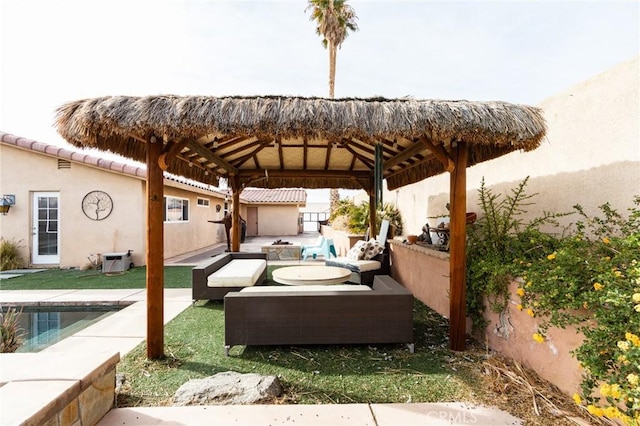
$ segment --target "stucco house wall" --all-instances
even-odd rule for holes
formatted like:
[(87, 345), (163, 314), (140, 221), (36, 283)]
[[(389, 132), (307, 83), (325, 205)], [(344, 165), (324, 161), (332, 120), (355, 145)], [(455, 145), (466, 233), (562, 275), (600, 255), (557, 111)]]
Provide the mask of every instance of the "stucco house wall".
[[(121, 165), (126, 172), (118, 172), (104, 168), (105, 164), (115, 164), (110, 161), (80, 153), (64, 152), (66, 157), (73, 156), (74, 160), (69, 161), (60, 156), (61, 148), (10, 135), (2, 134), (3, 140), (22, 140), (28, 148), (5, 143), (0, 144), (0, 194), (15, 194), (16, 202), (7, 215), (0, 215), (0, 235), (3, 239), (18, 243), (22, 256), (30, 266), (46, 266), (66, 268), (83, 266), (89, 263), (88, 256), (93, 254), (118, 253), (132, 250), (132, 262), (136, 265), (145, 265), (146, 240), (145, 191), (144, 169), (133, 166)], [(215, 204), (223, 204), (224, 200), (218, 193), (165, 178), (165, 195), (189, 199), (189, 222), (165, 222), (164, 245), (166, 258), (207, 247), (225, 241), (224, 227), (206, 221), (220, 219), (222, 213), (216, 213)], [(51, 192), (59, 194), (59, 248), (60, 262), (55, 264), (41, 264), (32, 262), (32, 234), (33, 192)], [(109, 216), (99, 221), (92, 220), (83, 213), (81, 206), (84, 195), (93, 190), (100, 190), (109, 194), (113, 201), (113, 210)], [(209, 207), (197, 206), (197, 198), (210, 199)]]
[[(530, 194), (538, 193), (528, 211), (531, 218), (541, 215), (543, 210), (557, 212), (570, 212), (574, 204), (581, 204), (589, 214), (597, 214), (599, 205), (609, 202), (622, 213), (632, 205), (633, 195), (640, 194), (640, 58), (634, 58), (548, 98), (536, 106), (543, 109), (548, 128), (547, 138), (538, 149), (528, 153), (516, 152), (469, 168), (467, 172), (467, 211), (478, 211), (477, 191), (483, 178), (486, 186), (496, 193), (506, 194), (526, 177), (531, 176), (526, 191)], [(402, 213), (405, 234), (420, 234), (422, 226), (428, 221), (432, 227), (437, 225), (435, 217), (447, 214), (445, 206), (449, 199), (449, 174), (447, 173), (385, 194), (385, 201), (396, 202)], [(565, 225), (576, 220), (570, 216), (564, 219)]]

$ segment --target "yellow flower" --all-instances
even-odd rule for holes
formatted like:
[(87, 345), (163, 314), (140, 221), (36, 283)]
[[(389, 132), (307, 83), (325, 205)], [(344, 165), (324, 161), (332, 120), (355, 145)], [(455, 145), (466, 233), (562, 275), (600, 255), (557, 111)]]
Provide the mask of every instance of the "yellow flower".
[(626, 376), (627, 381), (633, 386), (637, 386), (639, 384), (640, 380), (639, 376), (633, 373), (631, 373)]
[(601, 396), (606, 397), (611, 396), (610, 391), (610, 385), (606, 383), (603, 383), (600, 388), (600, 392)]
[(588, 309), (589, 307), (588, 303), (586, 301), (584, 302), (583, 303), (583, 307), (584, 309)]
[(522, 304), (518, 304), (517, 307), (518, 310), (521, 311), (523, 310), (523, 306)]
[(531, 309), (527, 309), (526, 313), (530, 316), (533, 317), (535, 316), (535, 314), (533, 310)]
[(609, 418), (616, 418), (620, 416), (620, 413), (617, 407), (611, 406), (605, 408), (603, 413), (604, 415), (605, 416)]
[(581, 405), (582, 401), (580, 395), (578, 393), (574, 393), (573, 395), (573, 399), (574, 401), (577, 405)]
[(638, 305), (635, 305), (634, 309), (636, 312), (640, 312), (640, 304), (636, 304)]
[(548, 255), (547, 258), (548, 260), (552, 260), (556, 258), (556, 254), (557, 254), (554, 250), (554, 252)]
[(622, 276), (622, 272), (618, 270), (616, 270), (615, 269), (614, 274), (616, 277), (620, 277)]
[(532, 337), (533, 337), (533, 341), (534, 340), (539, 343), (540, 343), (544, 342), (545, 338), (542, 335), (538, 333), (534, 333)]
[(632, 333), (628, 332), (624, 334), (626, 335), (625, 336), (626, 340), (630, 342), (635, 346), (640, 346), (640, 337)]
[(605, 237), (602, 240), (604, 244), (609, 244), (610, 242), (609, 238)]
[(587, 409), (590, 414), (597, 416), (602, 416), (603, 414), (603, 410), (600, 408), (590, 404), (590, 405), (587, 406)]
[(517, 293), (518, 296), (523, 297), (525, 293), (525, 290), (522, 288), (518, 288), (516, 293)]
[(593, 287), (596, 291), (601, 290), (604, 288), (604, 285), (600, 284), (602, 283), (595, 282), (597, 283), (594, 283)]
[(637, 303), (640, 303), (640, 293), (634, 293), (632, 296), (632, 300)]
[(618, 348), (625, 352), (629, 350), (630, 346), (629, 342), (625, 341), (618, 341), (617, 344)]
[(618, 384), (612, 384), (610, 387), (610, 397), (611, 395), (614, 399), (618, 399), (620, 398), (622, 394), (620, 390), (620, 388)]

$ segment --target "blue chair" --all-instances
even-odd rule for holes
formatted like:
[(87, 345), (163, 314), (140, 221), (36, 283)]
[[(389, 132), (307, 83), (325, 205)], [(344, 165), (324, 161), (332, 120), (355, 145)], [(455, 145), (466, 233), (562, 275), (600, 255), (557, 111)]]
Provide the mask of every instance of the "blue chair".
[(306, 250), (311, 249), (313, 249), (321, 247), (325, 239), (325, 237), (321, 235), (317, 237), (316, 241), (311, 244), (309, 244), (301, 245), (301, 256), (304, 256)]
[(302, 253), (303, 260), (306, 260), (309, 255), (312, 255), (313, 259), (315, 259), (317, 255), (322, 255), (325, 259), (329, 259), (332, 254), (334, 258), (337, 257), (335, 247), (332, 239), (324, 239), (323, 243), (317, 247), (306, 247)]

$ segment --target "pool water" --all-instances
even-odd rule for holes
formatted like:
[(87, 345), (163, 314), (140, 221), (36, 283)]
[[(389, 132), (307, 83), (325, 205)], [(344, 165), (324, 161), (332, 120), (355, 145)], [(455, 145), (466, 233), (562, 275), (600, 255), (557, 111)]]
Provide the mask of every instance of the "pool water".
[(18, 326), (23, 332), (23, 343), (17, 352), (38, 352), (66, 338), (120, 310), (122, 306), (101, 306), (74, 306), (24, 307), (18, 319)]

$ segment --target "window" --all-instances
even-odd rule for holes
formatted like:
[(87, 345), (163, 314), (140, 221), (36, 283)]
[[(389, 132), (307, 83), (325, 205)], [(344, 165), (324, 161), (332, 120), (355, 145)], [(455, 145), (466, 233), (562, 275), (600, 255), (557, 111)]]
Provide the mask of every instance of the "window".
[(166, 196), (164, 199), (164, 221), (168, 222), (189, 221), (189, 200), (175, 197)]
[(202, 198), (198, 197), (197, 200), (197, 205), (203, 207), (209, 207), (210, 205), (210, 200), (205, 198)]

